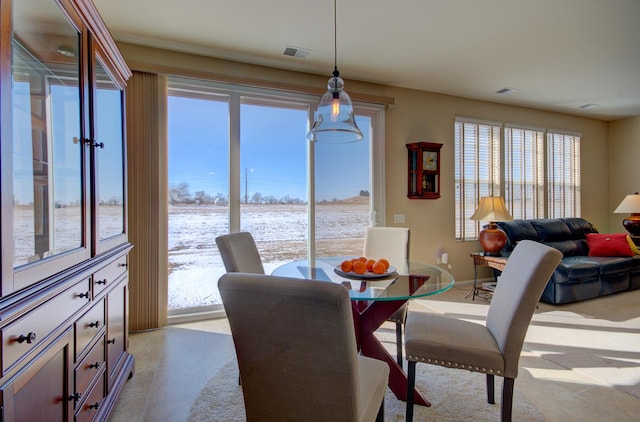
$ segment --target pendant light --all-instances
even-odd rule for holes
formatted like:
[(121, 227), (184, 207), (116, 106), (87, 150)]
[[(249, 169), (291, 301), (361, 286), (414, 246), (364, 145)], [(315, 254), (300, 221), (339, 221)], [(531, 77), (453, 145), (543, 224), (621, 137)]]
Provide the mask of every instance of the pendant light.
[(322, 97), (319, 103), (314, 122), (310, 130), (307, 135), (307, 139), (311, 141), (323, 143), (349, 143), (359, 141), (363, 139), (363, 135), (356, 123), (351, 100), (349, 96), (343, 89), (344, 85), (343, 79), (339, 77), (339, 72), (337, 68), (337, 13), (336, 0), (334, 0), (334, 68), (333, 75), (328, 82), (328, 90)]

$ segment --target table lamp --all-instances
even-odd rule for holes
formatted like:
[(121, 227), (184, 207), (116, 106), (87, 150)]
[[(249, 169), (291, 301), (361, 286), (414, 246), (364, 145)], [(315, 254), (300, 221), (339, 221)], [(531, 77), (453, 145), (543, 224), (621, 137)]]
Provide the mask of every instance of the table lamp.
[(627, 195), (614, 211), (614, 213), (629, 213), (631, 215), (623, 220), (623, 225), (628, 232), (633, 236), (640, 236), (640, 194), (637, 192)]
[(502, 230), (497, 227), (496, 221), (508, 221), (513, 219), (506, 208), (503, 197), (481, 197), (478, 208), (469, 219), (480, 221), (489, 221), (488, 225), (479, 233), (479, 241), (486, 255), (493, 256), (501, 256), (501, 251), (504, 247), (507, 240), (507, 236)]

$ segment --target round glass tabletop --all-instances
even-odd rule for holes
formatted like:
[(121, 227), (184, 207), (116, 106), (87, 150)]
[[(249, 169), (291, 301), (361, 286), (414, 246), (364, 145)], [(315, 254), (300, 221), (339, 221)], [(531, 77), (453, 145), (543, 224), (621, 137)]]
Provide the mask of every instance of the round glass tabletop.
[(314, 263), (310, 264), (308, 260), (293, 261), (276, 268), (271, 275), (307, 279), (312, 279), (340, 283), (349, 289), (351, 300), (381, 301), (404, 300), (433, 295), (446, 291), (453, 286), (455, 280), (451, 273), (438, 266), (414, 261), (408, 261), (400, 265), (395, 266), (396, 271), (386, 276), (373, 278), (371, 274), (359, 276), (354, 273), (347, 276), (340, 274), (339, 266), (342, 261), (353, 258), (344, 256), (316, 258)]

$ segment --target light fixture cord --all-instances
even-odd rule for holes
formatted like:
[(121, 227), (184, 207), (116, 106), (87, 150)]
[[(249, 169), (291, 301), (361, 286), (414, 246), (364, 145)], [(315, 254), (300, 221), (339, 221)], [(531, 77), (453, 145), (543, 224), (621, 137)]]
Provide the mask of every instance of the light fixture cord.
[(334, 0), (334, 67), (333, 76), (337, 78), (339, 76), (339, 72), (337, 68), (337, 0)]

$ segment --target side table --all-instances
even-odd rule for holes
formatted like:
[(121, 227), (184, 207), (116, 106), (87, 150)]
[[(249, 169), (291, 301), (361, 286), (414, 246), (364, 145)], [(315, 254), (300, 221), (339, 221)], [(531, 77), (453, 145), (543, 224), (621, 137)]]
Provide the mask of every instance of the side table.
[(470, 255), (474, 263), (474, 282), (472, 290), (468, 296), (471, 296), (473, 301), (477, 295), (478, 296), (482, 294), (488, 295), (492, 293), (492, 290), (486, 289), (482, 285), (478, 285), (478, 266), (485, 266), (502, 271), (504, 268), (508, 259), (508, 256), (494, 256), (486, 255), (481, 252), (479, 253), (471, 253)]

